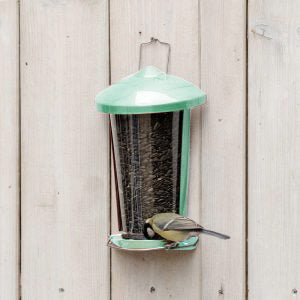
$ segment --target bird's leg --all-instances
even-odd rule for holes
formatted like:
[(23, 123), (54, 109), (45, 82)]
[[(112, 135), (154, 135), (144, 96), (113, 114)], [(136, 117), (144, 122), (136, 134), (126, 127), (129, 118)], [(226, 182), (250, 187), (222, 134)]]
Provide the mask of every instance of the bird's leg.
[(165, 249), (172, 249), (176, 248), (179, 244), (179, 242), (167, 241), (167, 242), (164, 246)]

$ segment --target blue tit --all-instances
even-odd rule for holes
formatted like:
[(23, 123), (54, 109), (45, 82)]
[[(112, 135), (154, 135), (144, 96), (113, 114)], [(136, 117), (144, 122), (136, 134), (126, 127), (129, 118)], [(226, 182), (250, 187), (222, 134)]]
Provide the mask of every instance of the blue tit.
[(186, 240), (192, 237), (197, 236), (202, 233), (214, 236), (223, 239), (229, 239), (230, 237), (226, 235), (213, 231), (205, 229), (194, 221), (188, 218), (184, 218), (184, 217), (178, 214), (172, 213), (161, 213), (153, 216), (145, 221), (143, 230), (144, 236), (148, 239), (153, 239), (157, 235), (170, 242), (171, 247), (177, 247), (178, 243)]

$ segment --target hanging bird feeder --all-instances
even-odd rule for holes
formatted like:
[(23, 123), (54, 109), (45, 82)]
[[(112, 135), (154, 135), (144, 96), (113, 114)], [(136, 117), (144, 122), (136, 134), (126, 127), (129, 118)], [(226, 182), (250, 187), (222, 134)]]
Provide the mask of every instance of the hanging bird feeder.
[[(110, 236), (109, 246), (130, 250), (146, 250), (163, 249), (165, 241), (161, 240), (145, 240), (143, 233), (143, 227), (145, 220), (158, 213), (167, 212), (174, 212), (186, 216), (187, 210), (188, 170), (190, 142), (190, 109), (205, 103), (205, 94), (196, 86), (180, 78), (168, 75), (153, 67), (149, 66), (130, 76), (125, 78), (101, 92), (96, 98), (96, 107), (98, 111), (109, 114), (112, 133), (112, 144), (116, 187), (119, 230), (125, 233)], [(194, 249), (198, 241), (198, 237), (193, 237), (188, 240), (180, 243), (178, 249)]]

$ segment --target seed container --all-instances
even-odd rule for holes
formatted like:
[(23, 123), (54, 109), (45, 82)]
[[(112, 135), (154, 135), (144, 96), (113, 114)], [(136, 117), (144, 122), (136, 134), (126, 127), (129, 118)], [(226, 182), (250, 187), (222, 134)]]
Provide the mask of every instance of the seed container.
[[(188, 168), (190, 141), (190, 109), (205, 103), (205, 94), (196, 86), (180, 78), (168, 75), (153, 67), (149, 66), (102, 91), (96, 98), (96, 110), (110, 115), (114, 169), (116, 184), (117, 206), (119, 229), (125, 233), (110, 236), (109, 244), (114, 247), (129, 250), (149, 250), (162, 249), (164, 244), (163, 240), (146, 240), (143, 235), (143, 227), (145, 220), (158, 213), (167, 212), (174, 212), (186, 216), (187, 206)], [(192, 238), (181, 243), (182, 249), (193, 249), (197, 243), (198, 238)]]

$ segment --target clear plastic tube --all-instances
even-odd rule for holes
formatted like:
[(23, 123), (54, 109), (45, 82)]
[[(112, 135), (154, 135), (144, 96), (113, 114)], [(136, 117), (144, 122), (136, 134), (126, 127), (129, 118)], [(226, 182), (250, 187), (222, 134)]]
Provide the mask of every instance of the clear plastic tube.
[(119, 196), (122, 224), (123, 231), (136, 234), (142, 234), (143, 225), (146, 219), (158, 213), (165, 212), (179, 212), (181, 149), (183, 111), (172, 112), (152, 114), (128, 115), (111, 115), (111, 121), (117, 177), (119, 190)]

